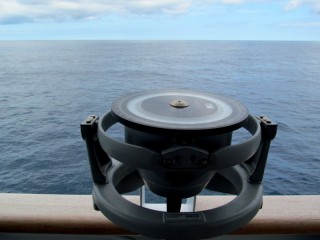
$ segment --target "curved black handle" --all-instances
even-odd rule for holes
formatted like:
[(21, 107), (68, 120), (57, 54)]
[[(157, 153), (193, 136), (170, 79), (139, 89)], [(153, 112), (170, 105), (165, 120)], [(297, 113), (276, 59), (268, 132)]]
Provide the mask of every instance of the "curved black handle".
[(249, 131), (252, 135), (252, 137), (245, 141), (241, 143), (234, 145), (228, 146), (218, 150), (210, 155), (209, 168), (217, 170), (227, 168), (241, 163), (247, 160), (253, 156), (257, 151), (260, 145), (261, 141), (261, 129), (259, 121), (251, 115), (249, 115), (248, 121), (243, 127)]
[[(168, 170), (164, 160), (166, 156), (162, 154), (146, 148), (118, 141), (110, 137), (106, 132), (109, 128), (117, 122), (112, 116), (111, 112), (107, 112), (99, 121), (98, 126), (98, 136), (101, 146), (109, 156), (126, 164), (132, 165), (138, 168), (147, 169), (157, 169), (159, 170), (164, 169)], [(249, 131), (252, 135), (252, 137), (242, 143), (222, 148), (213, 153), (211, 153), (205, 166), (205, 170), (216, 170), (230, 167), (236, 165), (245, 161), (252, 157), (259, 147), (261, 140), (261, 130), (259, 121), (251, 115), (249, 115), (247, 123), (243, 127)]]
[(139, 168), (148, 169), (153, 169), (156, 167), (163, 167), (161, 155), (158, 153), (149, 149), (142, 147), (122, 142), (116, 140), (108, 136), (106, 132), (109, 128), (117, 122), (112, 116), (111, 112), (107, 112), (99, 121), (98, 126), (98, 136), (100, 144), (103, 149), (109, 156), (126, 164), (133, 165)]

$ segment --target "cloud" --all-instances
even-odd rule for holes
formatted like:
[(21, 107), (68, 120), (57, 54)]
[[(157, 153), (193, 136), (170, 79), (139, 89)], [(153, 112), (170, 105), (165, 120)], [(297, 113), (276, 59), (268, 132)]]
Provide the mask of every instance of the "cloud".
[(285, 9), (288, 10), (292, 10), (296, 8), (301, 4), (301, 0), (291, 0), (286, 4)]
[(297, 8), (302, 6), (307, 5), (311, 6), (315, 12), (320, 13), (320, 1), (318, 0), (289, 0), (285, 7), (286, 10), (292, 10), (297, 9)]
[(223, 3), (232, 4), (237, 4), (242, 3), (245, 1), (243, 0), (222, 0)]
[(0, 24), (5, 24), (3, 25), (10, 24), (15, 24), (22, 23), (33, 22), (33, 19), (27, 17), (21, 16), (11, 16), (1, 19), (0, 17)]
[(207, 5), (216, 3), (227, 4), (237, 4), (255, 0), (45, 0), (0, 0), (0, 23), (22, 23), (24, 18), (26, 21), (46, 19), (59, 20), (57, 21), (72, 19), (90, 19), (112, 13), (115, 14), (135, 14), (139, 15), (158, 14), (179, 14), (186, 13), (192, 7), (196, 5)]
[(93, 18), (110, 13), (121, 14), (152, 14), (156, 13), (175, 14), (186, 12), (193, 4), (206, 3), (209, 1), (207, 0), (198, 1), (192, 0), (129, 0), (131, 1), (123, 0), (49, 0), (45, 1), (39, 0), (0, 0), (0, 22), (7, 22), (14, 23), (15, 18), (17, 23), (20, 23), (22, 19), (35, 19), (33, 20), (46, 19), (62, 20), (69, 19), (80, 19)]
[[(233, 5), (251, 2), (259, 2), (276, 1), (274, 0), (45, 0), (0, 0), (0, 24), (11, 24), (36, 21), (45, 19), (46, 20), (63, 21), (73, 19), (94, 19), (109, 14), (119, 14), (123, 15), (130, 14), (139, 15), (162, 14), (182, 14), (188, 12), (193, 6), (219, 4)], [(320, 12), (320, 0), (287, 0), (287, 3), (285, 7), (288, 10), (292, 10), (306, 4), (313, 6), (316, 11)]]

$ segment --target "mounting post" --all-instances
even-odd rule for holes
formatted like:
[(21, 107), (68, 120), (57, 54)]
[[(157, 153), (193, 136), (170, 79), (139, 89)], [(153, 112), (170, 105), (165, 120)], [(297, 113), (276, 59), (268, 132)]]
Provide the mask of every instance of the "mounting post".
[(259, 151), (258, 150), (259, 155), (254, 157), (258, 157), (258, 161), (257, 162), (254, 170), (249, 179), (250, 183), (261, 183), (263, 178), (265, 168), (267, 160), (269, 150), (271, 142), (275, 137), (277, 132), (277, 128), (278, 124), (272, 121), (272, 120), (265, 116), (261, 115), (256, 118), (260, 121), (261, 130), (262, 134), (262, 138)]
[(100, 183), (102, 184), (106, 182), (105, 172), (108, 166), (111, 161), (107, 154), (102, 150), (101, 146), (97, 137), (97, 128), (99, 117), (94, 115), (89, 115), (80, 125), (82, 138), (85, 140), (87, 148), (88, 156), (92, 175), (94, 183)]

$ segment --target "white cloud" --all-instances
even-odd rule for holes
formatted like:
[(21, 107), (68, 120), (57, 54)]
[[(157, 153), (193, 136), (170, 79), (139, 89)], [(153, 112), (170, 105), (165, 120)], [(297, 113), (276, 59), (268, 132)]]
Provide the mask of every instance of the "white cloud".
[(232, 4), (236, 4), (244, 2), (244, 0), (222, 0), (223, 3)]
[[(35, 21), (41, 19), (65, 20), (72, 19), (93, 19), (110, 13), (119, 14), (136, 14), (140, 15), (155, 14), (181, 14), (186, 12), (196, 5), (229, 4), (240, 4), (250, 2), (258, 2), (277, 1), (275, 0), (0, 0), (0, 23), (15, 23)], [(313, 6), (316, 11), (320, 12), (320, 0), (287, 0), (287, 3), (285, 7), (288, 10), (292, 10), (306, 4)]]
[(45, 1), (33, 0), (0, 0), (0, 22), (6, 19), (22, 18), (27, 19), (67, 19), (90, 18), (110, 13), (122, 14), (126, 13), (141, 14), (161, 13), (172, 14), (177, 14), (185, 12), (193, 5), (207, 3), (208, 0), (199, 1), (191, 0), (132, 0), (129, 1), (125, 0), (49, 0)]
[(286, 10), (293, 10), (299, 7), (304, 5), (308, 5), (312, 7), (316, 12), (320, 13), (320, 0), (289, 0), (285, 7)]
[(286, 5), (286, 7), (285, 5), (286, 10), (292, 10), (296, 8), (301, 4), (301, 0), (290, 0)]
[(229, 4), (238, 4), (249, 1), (255, 1), (253, 0), (45, 0), (0, 0), (0, 23), (5, 21), (14, 23), (15, 20), (19, 21), (25, 19), (33, 20), (44, 19), (54, 19), (58, 20), (69, 19), (74, 19), (93, 18), (110, 13), (121, 14), (153, 14), (157, 13), (164, 14), (179, 14), (187, 12), (193, 5), (207, 5), (216, 3)]

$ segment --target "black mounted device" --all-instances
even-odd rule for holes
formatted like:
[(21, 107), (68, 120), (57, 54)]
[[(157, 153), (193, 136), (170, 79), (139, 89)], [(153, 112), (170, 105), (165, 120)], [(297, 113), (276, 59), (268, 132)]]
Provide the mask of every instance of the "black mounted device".
[[(100, 117), (93, 115), (87, 117), (81, 124), (81, 134), (86, 143), (93, 181), (93, 195), (94, 207), (115, 223), (131, 231), (151, 237), (169, 239), (200, 239), (226, 234), (247, 224), (256, 214), (262, 205), (263, 189), (262, 182), (271, 140), (276, 136), (277, 124), (265, 116), (252, 116), (243, 104), (229, 97), (210, 93), (188, 90), (152, 90), (128, 94), (114, 101), (110, 111)], [(182, 199), (196, 196), (205, 189), (236, 195), (235, 199), (225, 205), (205, 211), (181, 211)], [(166, 210), (160, 211), (133, 204), (121, 195), (143, 187), (166, 199)], [(124, 125), (124, 142), (114, 138), (107, 131), (117, 123)], [(239, 143), (232, 144), (233, 131), (244, 128), (251, 136)]]

